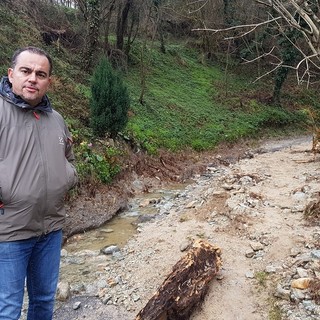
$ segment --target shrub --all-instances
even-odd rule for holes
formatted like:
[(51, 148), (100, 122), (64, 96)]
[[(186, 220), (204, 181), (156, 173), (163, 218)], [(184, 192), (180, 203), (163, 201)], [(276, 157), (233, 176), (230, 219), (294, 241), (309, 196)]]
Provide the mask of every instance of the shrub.
[(116, 137), (119, 131), (123, 129), (128, 121), (128, 117), (127, 113), (130, 105), (129, 96), (128, 92), (120, 77), (112, 68), (112, 67), (104, 56), (100, 61), (94, 72), (91, 87), (91, 92), (92, 94), (90, 106), (91, 112), (91, 127), (95, 136), (102, 137), (109, 133), (111, 138)]
[(83, 141), (76, 150), (76, 156), (78, 160), (76, 165), (78, 174), (80, 178), (80, 182), (84, 185), (96, 185), (100, 183), (106, 184), (111, 182), (115, 175), (120, 172), (120, 167), (113, 159), (117, 152), (112, 148), (107, 148), (101, 152), (97, 152), (93, 150), (92, 145), (93, 144)]

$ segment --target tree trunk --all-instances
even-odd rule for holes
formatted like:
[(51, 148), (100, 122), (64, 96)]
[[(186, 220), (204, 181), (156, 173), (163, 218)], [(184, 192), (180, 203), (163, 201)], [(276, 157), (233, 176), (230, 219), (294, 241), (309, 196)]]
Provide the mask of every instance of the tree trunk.
[(222, 264), (221, 257), (221, 249), (202, 240), (197, 240), (187, 254), (178, 261), (171, 272), (157, 291), (142, 310), (136, 316), (135, 320), (187, 320), (196, 307), (203, 299), (209, 287), (210, 282), (218, 272)]
[(117, 27), (116, 34), (117, 38), (116, 43), (117, 49), (122, 50), (123, 50), (124, 44), (124, 37), (127, 25), (128, 16), (133, 0), (126, 0), (123, 9), (120, 5), (119, 10), (117, 22)]
[(284, 35), (279, 36), (278, 45), (280, 50), (280, 54), (282, 58), (282, 66), (279, 67), (276, 72), (274, 85), (273, 98), (273, 104), (277, 106), (281, 106), (281, 92), (284, 84), (288, 76), (290, 70), (290, 66), (293, 66), (300, 57), (298, 50), (296, 50), (295, 45), (300, 34), (296, 30), (292, 29), (284, 33)]
[(113, 0), (110, 5), (109, 10), (107, 14), (105, 19), (102, 20), (106, 21), (104, 24), (104, 51), (106, 54), (109, 49), (109, 33), (110, 25), (111, 21), (112, 13), (115, 7), (115, 0)]
[(98, 43), (99, 34), (100, 20), (100, 4), (99, 0), (92, 0), (88, 6), (88, 11), (87, 30), (86, 41), (84, 53), (83, 57), (84, 67), (86, 71), (90, 70), (92, 65), (93, 57), (95, 51)]

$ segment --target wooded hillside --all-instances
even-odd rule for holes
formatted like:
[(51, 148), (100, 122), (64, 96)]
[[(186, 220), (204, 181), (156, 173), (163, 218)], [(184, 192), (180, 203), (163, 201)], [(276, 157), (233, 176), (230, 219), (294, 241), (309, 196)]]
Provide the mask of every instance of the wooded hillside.
[[(194, 1), (166, 0), (37, 0), (4, 0), (4, 4), (33, 20), (40, 32), (43, 42), (47, 45), (62, 45), (81, 53), (82, 67), (89, 72), (102, 52), (119, 67), (126, 67), (132, 50), (133, 43), (138, 39), (144, 42), (157, 42), (160, 51), (165, 53), (167, 44), (173, 39), (186, 40), (188, 44), (200, 50), (204, 59), (215, 60), (222, 56), (230, 56), (237, 61), (248, 62), (259, 61), (255, 76), (259, 78), (273, 72), (276, 81), (273, 96), (274, 103), (280, 103), (280, 91), (290, 69), (295, 70), (298, 82), (315, 82), (311, 77), (318, 68), (319, 49), (318, 47), (320, 30), (317, 2), (280, 0), (275, 2), (267, 0), (262, 1), (252, 0), (247, 1), (239, 0), (210, 1), (206, 0)], [(270, 69), (265, 68), (270, 63)]]
[[(74, 137), (76, 150), (80, 165), (84, 161), (80, 170), (86, 178), (100, 167), (99, 172), (119, 172), (109, 164), (121, 164), (117, 143), (108, 144), (94, 139), (90, 125), (90, 107), (92, 75), (102, 56), (106, 57), (124, 81), (130, 95), (129, 120), (120, 136), (134, 152), (145, 151), (156, 156), (160, 149), (176, 151), (190, 148), (197, 151), (212, 149), (222, 142), (233, 142), (243, 138), (259, 136), (262, 132), (275, 133), (305, 129), (308, 116), (305, 110), (312, 108), (316, 115), (320, 109), (316, 70), (317, 66), (308, 57), (312, 49), (303, 35), (306, 25), (301, 22), (302, 12), (297, 10), (294, 19), (301, 21), (295, 25), (268, 6), (267, 1), (263, 6), (254, 1), (214, 1), (118, 0), (79, 0), (75, 1), (35, 0), (5, 0), (0, 3), (0, 26), (3, 31), (0, 36), (0, 72), (6, 74), (12, 53), (20, 46), (33, 45), (42, 47), (52, 55), (54, 62), (54, 79), (50, 95), (56, 109), (64, 114)], [(309, 77), (306, 83), (298, 74), (297, 64), (304, 75)], [(318, 14), (315, 10), (309, 23)], [(102, 168), (100, 158), (105, 160)]]

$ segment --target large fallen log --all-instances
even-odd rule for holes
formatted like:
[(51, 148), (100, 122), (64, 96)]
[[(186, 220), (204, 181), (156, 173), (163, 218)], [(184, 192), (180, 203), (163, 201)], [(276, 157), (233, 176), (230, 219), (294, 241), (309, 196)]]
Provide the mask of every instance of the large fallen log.
[(193, 245), (186, 255), (179, 260), (174, 266), (172, 271), (167, 277), (163, 283), (153, 296), (147, 303), (143, 309), (137, 314), (135, 320), (187, 320), (195, 309), (202, 301), (209, 288), (209, 283), (219, 271), (222, 264), (221, 257), (221, 249), (202, 240), (198, 240)]

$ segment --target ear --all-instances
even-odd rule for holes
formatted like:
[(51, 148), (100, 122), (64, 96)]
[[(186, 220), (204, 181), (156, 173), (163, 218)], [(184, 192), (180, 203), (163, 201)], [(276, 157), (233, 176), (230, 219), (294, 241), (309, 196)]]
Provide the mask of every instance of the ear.
[(12, 83), (13, 75), (13, 70), (14, 69), (10, 68), (8, 70), (8, 78), (10, 83)]

